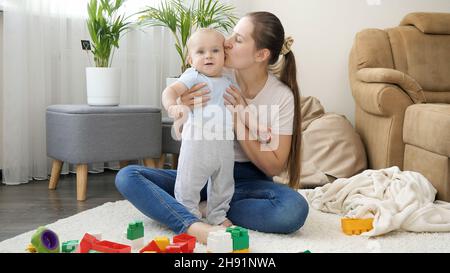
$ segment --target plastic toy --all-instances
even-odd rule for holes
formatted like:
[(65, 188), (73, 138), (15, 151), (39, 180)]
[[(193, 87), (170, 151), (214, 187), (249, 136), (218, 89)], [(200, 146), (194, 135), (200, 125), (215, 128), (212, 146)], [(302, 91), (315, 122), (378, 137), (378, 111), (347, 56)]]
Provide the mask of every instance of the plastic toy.
[(29, 244), (25, 250), (31, 253), (36, 253), (36, 248), (31, 244)]
[(61, 252), (66, 253), (70, 253), (75, 251), (79, 244), (79, 241), (77, 240), (70, 240), (72, 241), (67, 241), (62, 243)]
[(155, 241), (156, 240), (152, 240), (152, 241), (138, 252), (142, 253), (146, 252), (147, 253), (161, 253), (166, 251), (166, 249), (165, 248), (163, 252), (161, 249), (160, 249)]
[(373, 229), (373, 218), (362, 219), (354, 218), (342, 218), (341, 221), (341, 226), (344, 233), (348, 235), (360, 235), (361, 233), (369, 231)]
[(133, 240), (144, 237), (144, 231), (143, 222), (141, 221), (133, 221), (135, 222), (131, 222), (128, 226), (127, 233), (127, 239), (132, 240)]
[(127, 245), (122, 244), (104, 240), (102, 241), (97, 240), (93, 235), (86, 233), (80, 243), (80, 247), (79, 249), (80, 253), (89, 253), (90, 249), (98, 252), (107, 253), (130, 253), (131, 251), (131, 247)]
[(218, 230), (218, 231), (211, 232), (208, 234), (207, 243), (207, 252), (212, 253), (229, 253), (233, 252), (233, 242), (230, 231), (228, 232), (222, 230)]
[(193, 236), (184, 233), (173, 237), (173, 243), (180, 243), (185, 242), (187, 243), (186, 248), (183, 252), (184, 253), (192, 253), (195, 247), (196, 243), (196, 238)]
[(41, 225), (33, 235), (31, 241), (32, 246), (36, 249), (36, 252), (41, 253), (59, 253), (60, 251), (60, 246), (59, 239), (56, 233), (47, 228)]
[[(170, 241), (168, 237), (162, 236), (158, 236), (160, 237), (155, 237), (154, 241), (162, 252), (166, 251), (166, 248), (169, 244), (170, 246)], [(194, 242), (194, 247), (195, 245), (195, 241)], [(195, 236), (194, 239), (195, 240)]]
[(226, 232), (232, 233), (231, 234), (231, 235), (233, 242), (233, 253), (248, 253), (249, 251), (249, 241), (248, 230), (244, 228), (237, 226), (227, 227)]
[(187, 234), (183, 233), (173, 237), (173, 241), (171, 244), (168, 237), (157, 237), (139, 251), (141, 253), (192, 253), (195, 247), (196, 242), (196, 238)]

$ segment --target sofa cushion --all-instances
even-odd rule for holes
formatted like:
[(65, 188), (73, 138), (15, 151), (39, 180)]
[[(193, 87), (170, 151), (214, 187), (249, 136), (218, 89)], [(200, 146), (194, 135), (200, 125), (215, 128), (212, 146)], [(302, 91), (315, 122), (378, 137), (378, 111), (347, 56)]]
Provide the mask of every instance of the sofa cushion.
[(450, 90), (450, 35), (426, 35), (416, 28), (412, 26), (402, 26), (387, 30), (391, 44), (393, 57), (396, 69), (401, 71), (415, 79), (420, 85), (425, 90), (436, 92), (445, 92)]
[(406, 144), (410, 144), (441, 155), (450, 157), (450, 105), (446, 104), (416, 104), (407, 108), (405, 116), (403, 131), (403, 139)]
[(400, 23), (401, 26), (408, 25), (412, 25), (419, 29), (424, 33), (429, 34), (445, 34), (450, 35), (450, 13), (424, 12), (417, 12), (408, 14)]
[(393, 60), (389, 38), (387, 34), (384, 30), (376, 29), (366, 29), (356, 34), (355, 40), (355, 48), (357, 59), (357, 69), (368, 68), (394, 68)]

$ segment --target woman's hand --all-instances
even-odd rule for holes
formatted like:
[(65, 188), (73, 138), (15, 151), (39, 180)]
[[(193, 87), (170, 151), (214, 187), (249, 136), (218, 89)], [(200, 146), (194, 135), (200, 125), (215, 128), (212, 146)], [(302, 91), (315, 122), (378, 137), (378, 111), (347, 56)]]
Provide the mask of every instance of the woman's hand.
[(240, 105), (244, 107), (244, 108), (248, 105), (245, 99), (240, 91), (235, 86), (231, 85), (230, 86), (230, 87), (226, 89), (226, 94), (224, 94), (225, 105), (227, 105), (227, 107), (235, 107)]
[(187, 106), (192, 110), (194, 107), (203, 106), (210, 100), (210, 96), (206, 95), (210, 93), (210, 90), (206, 89), (202, 90), (201, 89), (206, 86), (206, 83), (201, 83), (194, 86), (190, 89), (183, 93), (180, 97), (181, 104)]

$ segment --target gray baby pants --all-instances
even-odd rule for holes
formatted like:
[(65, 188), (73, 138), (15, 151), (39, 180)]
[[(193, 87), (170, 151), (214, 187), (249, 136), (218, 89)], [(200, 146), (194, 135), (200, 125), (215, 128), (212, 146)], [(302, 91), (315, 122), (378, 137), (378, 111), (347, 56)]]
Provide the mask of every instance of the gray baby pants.
[(194, 215), (201, 219), (201, 214), (199, 210), (200, 192), (207, 182), (207, 215), (206, 219), (210, 224), (215, 225), (221, 224), (226, 218), (226, 214), (229, 209), (229, 204), (234, 193), (234, 179), (233, 175), (234, 163), (234, 157), (233, 140), (192, 140), (183, 139), (180, 150), (175, 188), (175, 198), (189, 210)]

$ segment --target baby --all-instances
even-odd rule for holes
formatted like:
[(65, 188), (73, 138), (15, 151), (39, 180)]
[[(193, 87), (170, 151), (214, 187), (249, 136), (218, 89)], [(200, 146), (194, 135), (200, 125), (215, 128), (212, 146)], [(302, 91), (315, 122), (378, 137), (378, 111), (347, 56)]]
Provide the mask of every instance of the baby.
[(199, 210), (200, 192), (207, 182), (207, 209), (206, 220), (213, 225), (221, 224), (226, 226), (233, 225), (226, 217), (230, 202), (234, 193), (234, 180), (233, 176), (234, 158), (233, 142), (234, 136), (231, 112), (225, 107), (223, 96), (225, 91), (233, 82), (222, 74), (225, 59), (224, 48), (224, 36), (216, 30), (210, 29), (200, 29), (191, 35), (187, 44), (188, 48), (188, 61), (191, 67), (184, 72), (179, 79), (164, 90), (162, 96), (162, 102), (170, 117), (177, 119), (186, 111), (187, 106), (177, 104), (177, 99), (190, 88), (199, 83), (207, 83), (208, 88), (211, 92), (211, 98), (204, 107), (195, 107), (189, 114), (186, 122), (183, 126), (182, 139), (175, 188), (175, 198), (193, 214), (201, 219), (201, 214)]

